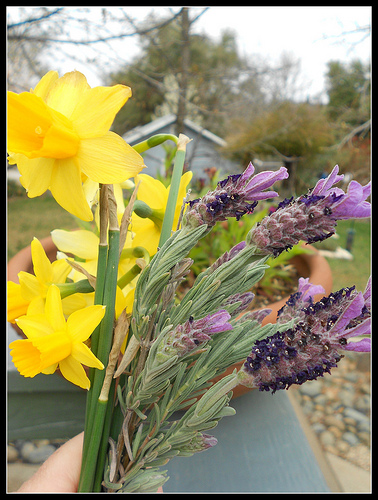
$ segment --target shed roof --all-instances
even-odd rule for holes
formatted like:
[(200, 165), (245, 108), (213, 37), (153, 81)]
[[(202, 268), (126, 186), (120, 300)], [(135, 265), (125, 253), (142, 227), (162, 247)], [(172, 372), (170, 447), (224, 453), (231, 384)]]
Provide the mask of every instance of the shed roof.
[[(159, 130), (176, 122), (177, 118), (176, 114), (169, 114), (154, 120), (142, 126), (136, 127), (122, 136), (128, 143), (132, 145), (142, 140), (146, 137), (159, 133)], [(184, 120), (184, 125), (198, 134), (201, 135), (211, 141), (220, 146), (226, 146), (226, 141), (215, 134), (187, 119)]]

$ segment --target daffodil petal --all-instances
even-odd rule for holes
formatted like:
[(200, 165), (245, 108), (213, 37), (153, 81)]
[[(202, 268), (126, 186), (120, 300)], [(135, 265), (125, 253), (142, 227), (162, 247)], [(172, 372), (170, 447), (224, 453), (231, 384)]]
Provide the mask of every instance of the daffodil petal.
[(53, 86), (55, 82), (59, 77), (58, 72), (56, 71), (51, 70), (43, 76), (36, 86), (31, 92), (40, 97), (45, 101), (47, 97), (50, 90)]
[(32, 93), (26, 92), (19, 94), (8, 92), (8, 150), (17, 153), (21, 153), (31, 159), (43, 157), (48, 158), (66, 158), (74, 155), (78, 149), (79, 137), (73, 128), (72, 123), (68, 118), (61, 113), (53, 109), (49, 108), (41, 97)]
[(51, 263), (52, 275), (52, 280), (50, 280), (54, 283), (63, 283), (65, 282), (68, 275), (72, 270), (72, 268), (66, 261), (62, 259), (59, 259)]
[(52, 364), (57, 363), (71, 355), (72, 345), (71, 340), (65, 332), (57, 331), (47, 336), (38, 337), (31, 339), (33, 346), (40, 351), (40, 370), (50, 367)]
[[(62, 299), (63, 311), (66, 317), (70, 316), (74, 312), (78, 310), (86, 307), (89, 305), (93, 305), (94, 299), (94, 292), (89, 294), (83, 294), (79, 293), (71, 295)], [(91, 298), (91, 303), (87, 303), (89, 298)]]
[(139, 174), (136, 180), (136, 184), (141, 180), (141, 183), (138, 189), (137, 199), (143, 201), (149, 205), (153, 209), (165, 209), (168, 198), (168, 190), (162, 182), (146, 174)]
[(99, 137), (108, 132), (116, 114), (126, 102), (131, 95), (131, 89), (123, 85), (117, 85), (109, 87), (104, 87), (100, 86), (92, 88), (83, 93), (73, 112), (70, 116), (74, 126), (81, 139)]
[(84, 98), (85, 94), (91, 89), (84, 75), (78, 71), (73, 71), (65, 74), (61, 77), (55, 80), (50, 86), (48, 92), (45, 96), (46, 103), (53, 109), (61, 113), (68, 118), (71, 119), (76, 107), (77, 107)]
[(88, 221), (92, 220), (93, 216), (83, 191), (81, 180), (81, 175), (80, 170), (75, 162), (71, 157), (66, 159), (56, 160), (53, 169), (50, 188), (53, 196), (56, 200), (64, 209), (83, 220)]
[(10, 156), (12, 162), (17, 164), (17, 167), (21, 175), (20, 180), (21, 184), (27, 191), (28, 197), (33, 198), (42, 195), (50, 186), (54, 163), (55, 163), (55, 159), (51, 158), (40, 158), (30, 159), (22, 154), (11, 153)]
[(95, 182), (88, 178), (87, 177), (83, 183), (83, 190), (88, 203), (91, 207), (95, 204), (98, 203), (99, 187), (99, 183)]
[(76, 157), (81, 170), (92, 180), (101, 183), (107, 184), (120, 183), (127, 179), (136, 175), (145, 167), (143, 159), (138, 153), (119, 136), (112, 132), (108, 132), (101, 137), (81, 140), (79, 148)]
[(16, 321), (17, 324), (29, 339), (32, 339), (44, 336), (51, 335), (54, 331), (54, 330), (44, 315), (34, 315), (30, 316), (26, 315), (18, 318)]
[(45, 314), (47, 319), (52, 326), (55, 331), (66, 331), (66, 322), (63, 313), (62, 303), (59, 288), (55, 285), (51, 285), (48, 289), (46, 297), (45, 308)]
[(45, 297), (46, 292), (48, 288), (43, 284), (33, 275), (24, 271), (20, 271), (18, 274), (19, 281), (21, 286), (21, 293), (24, 299), (30, 301), (37, 296), (41, 296)]
[(47, 375), (55, 373), (56, 370), (58, 366), (58, 363), (53, 363), (53, 364), (46, 368), (41, 370), (41, 374), (42, 373)]
[(138, 221), (138, 227), (136, 224), (136, 217), (134, 218), (135, 226), (133, 224), (133, 230), (135, 230), (135, 235), (132, 244), (133, 248), (140, 246), (144, 247), (152, 257), (157, 251), (158, 246), (160, 237), (160, 230), (151, 220), (147, 219), (143, 219), (141, 220), (146, 221), (143, 225), (141, 221)]
[(85, 344), (80, 342), (81, 343), (75, 343), (72, 347), (71, 356), (79, 362), (87, 366), (95, 368), (102, 370), (104, 366), (101, 362)]
[(71, 253), (76, 256), (83, 259), (90, 260), (97, 259), (99, 239), (92, 231), (83, 230), (69, 231), (57, 229), (51, 232), (52, 239), (54, 243), (59, 249), (61, 251)]
[(21, 285), (15, 283), (11, 281), (7, 281), (7, 321), (14, 324), (16, 319), (17, 318), (23, 315), (25, 315), (29, 304), (29, 300), (24, 299), (21, 293)]
[(27, 315), (30, 316), (43, 315), (44, 317), (45, 311), (45, 299), (40, 296), (36, 296), (30, 303), (27, 309)]
[(51, 282), (53, 273), (52, 270), (51, 263), (46, 254), (42, 245), (38, 239), (34, 237), (31, 243), (31, 250), (33, 265), (34, 272), (38, 280), (42, 283)]
[[(191, 171), (188, 171), (183, 174), (181, 178), (177, 199), (174, 217), (172, 229), (176, 230), (178, 220), (183, 202), (183, 200), (186, 196), (187, 192), (187, 187), (192, 178), (193, 174)], [(167, 190), (170, 191), (170, 185)]]
[(82, 365), (76, 360), (71, 356), (70, 356), (65, 359), (59, 362), (59, 368), (62, 374), (67, 380), (80, 387), (88, 390), (90, 387), (90, 382), (88, 378)]
[(77, 311), (71, 314), (67, 320), (67, 330), (74, 342), (82, 342), (87, 340), (102, 319), (105, 313), (105, 306), (99, 305), (93, 305)]

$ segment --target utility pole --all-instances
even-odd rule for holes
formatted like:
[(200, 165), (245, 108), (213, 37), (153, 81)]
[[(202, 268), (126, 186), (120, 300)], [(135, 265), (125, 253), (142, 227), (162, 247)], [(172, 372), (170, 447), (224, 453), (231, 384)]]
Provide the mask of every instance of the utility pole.
[(181, 13), (181, 42), (182, 46), (181, 55), (181, 70), (179, 79), (179, 91), (177, 111), (176, 132), (177, 137), (181, 133), (183, 133), (184, 121), (186, 113), (186, 103), (188, 80), (188, 75), (190, 63), (190, 41), (189, 32), (190, 28), (189, 13), (188, 7), (183, 7)]

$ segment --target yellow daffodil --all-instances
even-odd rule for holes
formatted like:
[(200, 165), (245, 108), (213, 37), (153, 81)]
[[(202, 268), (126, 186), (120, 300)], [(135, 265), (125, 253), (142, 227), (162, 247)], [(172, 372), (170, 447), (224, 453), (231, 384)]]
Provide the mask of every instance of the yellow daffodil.
[[(80, 259), (79, 263), (87, 272), (96, 277), (98, 255), (99, 237), (91, 231), (87, 230), (77, 230), (71, 231), (56, 229), (51, 232), (52, 240), (59, 250), (65, 254), (69, 253)], [(84, 279), (84, 275), (75, 271), (69, 276), (72, 277), (74, 281)]]
[(25, 314), (30, 303), (30, 300), (27, 300), (22, 296), (20, 283), (19, 285), (11, 281), (7, 281), (7, 311), (8, 315), (7, 320), (11, 323), (15, 323), (16, 318)]
[(48, 287), (53, 283), (64, 283), (71, 270), (70, 265), (64, 260), (59, 260), (51, 263), (46, 254), (42, 245), (37, 238), (34, 238), (31, 244), (31, 252), (34, 271), (35, 275), (22, 271), (18, 274), (19, 284), (8, 282), (8, 321), (15, 324), (15, 319), (21, 315), (25, 314), (30, 303), (36, 298), (40, 297), (45, 298), (47, 293)]
[(33, 377), (39, 373), (52, 374), (58, 368), (66, 379), (84, 389), (89, 389), (90, 383), (82, 364), (102, 370), (104, 366), (84, 343), (103, 318), (106, 307), (99, 305), (90, 306), (73, 313), (65, 320), (58, 286), (51, 285), (48, 290), (44, 307), (42, 301), (33, 307), (33, 313), (18, 318), (17, 324), (23, 331), (27, 338), (14, 341), (10, 344), (11, 354), (14, 363), (20, 374), (26, 377)]
[[(63, 252), (62, 257), (66, 258), (65, 252), (72, 254), (80, 258), (80, 266), (92, 275), (96, 277), (97, 269), (98, 253), (99, 237), (92, 232), (85, 230), (69, 231), (57, 229), (51, 232), (52, 238), (54, 243), (61, 252)], [(132, 311), (134, 289), (139, 275), (134, 278), (123, 288), (117, 287), (116, 301), (115, 310), (117, 318), (126, 306), (128, 312)], [(125, 275), (136, 263), (137, 257), (130, 256), (125, 258), (121, 255), (118, 266), (118, 279)], [(70, 275), (74, 281), (85, 279), (82, 273), (78, 271), (73, 271)], [(93, 302), (93, 294), (75, 294), (72, 298), (76, 298), (79, 296), (86, 298), (90, 296)], [(130, 243), (131, 236), (128, 236), (125, 247), (131, 250)], [(63, 301), (70, 299), (70, 297), (66, 297)], [(130, 254), (130, 252), (125, 253)]]
[[(52, 231), (51, 235), (54, 243), (61, 252), (63, 252), (62, 257), (66, 258), (65, 252), (72, 254), (80, 259), (79, 265), (92, 275), (96, 277), (97, 269), (98, 253), (99, 237), (91, 231), (85, 230), (70, 231), (57, 229)], [(131, 256), (124, 258), (121, 253), (118, 268), (118, 279), (128, 271), (136, 263), (136, 257)], [(70, 277), (75, 281), (84, 279), (83, 275), (76, 270)], [(124, 248), (130, 248), (131, 235), (127, 237), (126, 243)]]
[(8, 143), (9, 163), (17, 165), (21, 175), (21, 182), (27, 191), (29, 198), (39, 196), (49, 189), (58, 203), (69, 212), (84, 220), (92, 220), (93, 216), (81, 183), (87, 178), (99, 183), (110, 184), (122, 182), (140, 172), (144, 167), (142, 157), (119, 136), (109, 130), (116, 114), (131, 95), (131, 89), (123, 85), (117, 85), (110, 87), (90, 87), (84, 75), (77, 71), (67, 73), (59, 78), (57, 71), (49, 71), (32, 91), (18, 94), (8, 91)]
[[(170, 186), (165, 187), (163, 183), (146, 174), (139, 174), (136, 179), (136, 184), (141, 181), (138, 191), (137, 199), (146, 203), (153, 211), (153, 218), (142, 218), (133, 213), (132, 220), (132, 230), (135, 234), (132, 243), (132, 247), (140, 246), (145, 247), (151, 256), (155, 254), (157, 250), (160, 237), (161, 229), (169, 194)], [(192, 177), (192, 172), (188, 171), (182, 175), (176, 206), (172, 230), (176, 230), (178, 220), (183, 200), (186, 195), (188, 185)]]

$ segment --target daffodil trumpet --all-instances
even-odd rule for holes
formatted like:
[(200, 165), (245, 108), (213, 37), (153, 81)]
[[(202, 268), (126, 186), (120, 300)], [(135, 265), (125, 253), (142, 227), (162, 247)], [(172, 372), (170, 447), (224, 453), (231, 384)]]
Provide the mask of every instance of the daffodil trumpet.
[(111, 87), (90, 87), (84, 75), (77, 71), (72, 71), (60, 77), (56, 71), (48, 71), (32, 91), (19, 94), (8, 91), (8, 160), (11, 165), (16, 163), (21, 175), (20, 181), (27, 191), (29, 197), (41, 196), (48, 188), (56, 200), (64, 209), (85, 221), (93, 220), (92, 211), (86, 199), (83, 187), (83, 181), (88, 178), (95, 182), (107, 184), (123, 182), (139, 173), (145, 166), (140, 154), (115, 133), (109, 130), (116, 114), (132, 95), (131, 89), (123, 85), (115, 85)]

